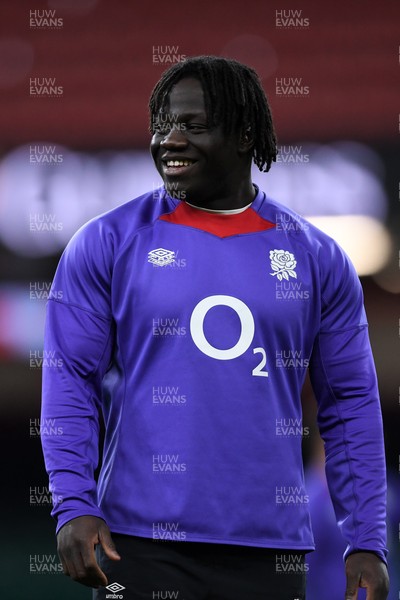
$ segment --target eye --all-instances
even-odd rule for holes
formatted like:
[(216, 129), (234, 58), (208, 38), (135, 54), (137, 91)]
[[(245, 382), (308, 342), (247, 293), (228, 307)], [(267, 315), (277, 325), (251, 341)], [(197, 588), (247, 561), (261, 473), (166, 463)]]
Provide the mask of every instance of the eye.
[(190, 124), (185, 124), (186, 128), (190, 131), (196, 133), (200, 133), (205, 131), (209, 128), (204, 124), (192, 123)]

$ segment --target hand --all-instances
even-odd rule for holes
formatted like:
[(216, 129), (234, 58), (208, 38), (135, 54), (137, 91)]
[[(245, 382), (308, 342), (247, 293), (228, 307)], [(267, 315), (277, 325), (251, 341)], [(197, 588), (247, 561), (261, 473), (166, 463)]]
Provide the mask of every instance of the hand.
[(378, 556), (370, 552), (360, 552), (349, 555), (346, 561), (346, 574), (347, 582), (345, 600), (357, 600), (359, 587), (367, 589), (367, 600), (386, 600), (389, 590), (389, 579), (386, 565), (380, 560)]
[(57, 538), (58, 553), (62, 563), (65, 575), (69, 576), (74, 580), (84, 585), (95, 588), (108, 585), (108, 581), (106, 576), (97, 563), (94, 549), (96, 544), (101, 544), (106, 555), (112, 560), (120, 560), (120, 556), (117, 552), (111, 537), (109, 529), (105, 521), (100, 518), (92, 516), (81, 516), (70, 521), (63, 526), (58, 533)]

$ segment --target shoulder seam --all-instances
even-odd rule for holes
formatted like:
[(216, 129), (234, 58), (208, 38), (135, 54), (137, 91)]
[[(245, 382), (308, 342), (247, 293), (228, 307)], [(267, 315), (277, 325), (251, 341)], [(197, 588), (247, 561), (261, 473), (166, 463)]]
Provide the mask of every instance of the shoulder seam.
[(58, 299), (53, 298), (49, 298), (49, 302), (51, 301), (65, 306), (78, 309), (88, 313), (95, 317), (100, 319), (106, 322), (109, 322), (113, 319), (104, 316), (100, 314), (86, 308), (73, 303), (62, 301)]
[(139, 227), (133, 231), (131, 233), (125, 240), (121, 247), (119, 248), (114, 260), (114, 264), (116, 263), (119, 257), (123, 252), (126, 246), (131, 242), (133, 237), (141, 232), (141, 231), (155, 226), (155, 225), (159, 219), (160, 216), (164, 214), (168, 214), (163, 212), (159, 214), (149, 223), (144, 224)]

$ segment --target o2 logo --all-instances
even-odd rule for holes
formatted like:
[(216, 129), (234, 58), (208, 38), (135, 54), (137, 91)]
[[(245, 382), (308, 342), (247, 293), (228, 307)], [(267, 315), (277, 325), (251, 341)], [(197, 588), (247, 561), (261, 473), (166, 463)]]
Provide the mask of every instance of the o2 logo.
[[(215, 295), (204, 298), (196, 305), (192, 313), (190, 321), (190, 330), (192, 338), (195, 344), (201, 352), (210, 357), (219, 360), (230, 360), (239, 357), (247, 351), (253, 341), (255, 330), (255, 325), (253, 316), (250, 310), (246, 304), (240, 300), (232, 296), (222, 295)], [(209, 310), (214, 307), (219, 305), (231, 307), (239, 317), (241, 325), (241, 332), (238, 340), (235, 345), (230, 348), (222, 350), (216, 348), (209, 343), (204, 334), (204, 320)], [(268, 377), (268, 371), (263, 370), (266, 365), (266, 353), (264, 348), (258, 347), (253, 349), (253, 354), (261, 354), (261, 360), (257, 366), (252, 370), (252, 375), (257, 376)]]

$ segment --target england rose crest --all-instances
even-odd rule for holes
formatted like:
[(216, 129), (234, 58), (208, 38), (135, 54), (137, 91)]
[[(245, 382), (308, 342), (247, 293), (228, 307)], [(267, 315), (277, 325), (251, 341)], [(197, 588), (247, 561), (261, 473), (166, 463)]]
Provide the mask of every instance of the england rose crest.
[(276, 276), (279, 281), (283, 279), (289, 280), (289, 277), (298, 278), (295, 270), (297, 263), (293, 254), (289, 252), (282, 249), (276, 249), (270, 251), (269, 256), (271, 263), (271, 267), (273, 271), (271, 274), (272, 276)]

